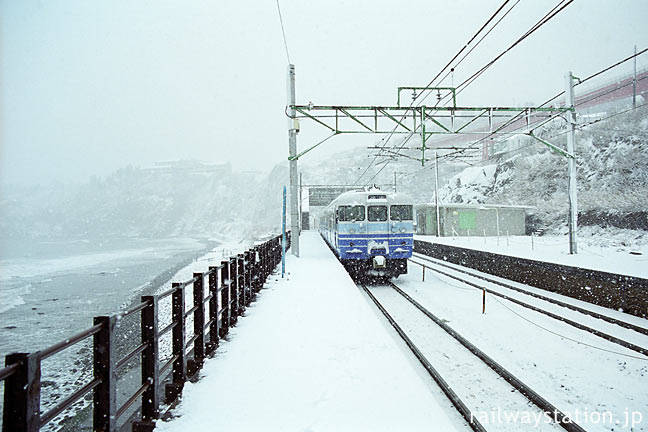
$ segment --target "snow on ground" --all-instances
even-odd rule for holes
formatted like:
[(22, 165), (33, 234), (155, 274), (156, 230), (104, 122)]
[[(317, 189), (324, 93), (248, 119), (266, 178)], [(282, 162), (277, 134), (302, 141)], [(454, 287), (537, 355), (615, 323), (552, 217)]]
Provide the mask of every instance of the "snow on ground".
[[(426, 282), (421, 282), (421, 268), (410, 264), (409, 273), (398, 279), (397, 284), (409, 294), (454, 329), (589, 431), (648, 431), (648, 358), (628, 349), (491, 295), (487, 295), (485, 315), (481, 313), (482, 295), (480, 291), (433, 272), (426, 272)], [(634, 416), (642, 419), (632, 430), (626, 421)], [(439, 350), (446, 351), (445, 347), (439, 344)]]
[[(536, 431), (557, 431), (562, 429), (556, 424), (548, 420), (541, 409), (532, 405), (526, 397), (516, 390), (482, 361), (420, 311), (389, 285), (368, 287), (431, 364), (469, 409), (473, 415), (489, 432), (518, 431), (522, 428), (530, 428)], [(517, 417), (517, 421), (513, 420), (500, 422), (487, 420), (481, 413), (489, 413), (495, 410), (500, 410), (502, 419), (513, 419)], [(522, 418), (522, 413), (529, 413), (528, 417)]]
[(187, 383), (180, 403), (173, 413), (178, 417), (168, 422), (158, 422), (157, 428), (160, 432), (230, 430), (297, 431), (393, 431), (468, 430), (467, 426), (433, 382), (394, 336), (389, 326), (364, 297), (316, 233), (305, 232), (302, 236), (302, 258), (287, 257), (287, 277), (272, 276), (267, 286), (230, 333), (230, 340), (220, 345), (214, 358), (207, 361), (201, 372), (201, 379), (195, 384)]
[[(210, 266), (216, 266), (230, 257), (239, 254), (252, 247), (252, 242), (246, 241), (228, 241), (221, 244), (202, 256), (196, 258), (193, 262), (176, 272), (168, 282), (158, 287), (155, 294), (158, 295), (171, 289), (174, 282), (184, 282), (193, 278), (193, 273), (203, 273), (208, 271)], [(159, 328), (163, 328), (171, 323), (172, 317), (172, 305), (171, 296), (166, 297), (158, 303)], [(159, 343), (160, 357), (164, 362), (171, 357), (172, 349), (172, 344), (171, 331), (160, 339)], [(185, 289), (185, 310), (190, 310), (193, 306), (193, 288), (190, 286)], [(193, 314), (187, 317), (186, 327), (188, 331), (187, 339), (193, 338)], [(207, 279), (205, 278), (204, 285), (204, 289), (207, 289)]]
[(441, 237), (417, 235), (415, 239), (429, 242), (473, 249), (506, 255), (553, 263), (633, 276), (643, 278), (648, 278), (648, 234), (638, 231), (616, 229), (613, 236), (607, 236), (602, 233), (589, 233), (597, 235), (578, 238), (578, 254), (569, 255), (569, 243), (567, 235), (561, 236), (525, 236), (506, 236), (505, 233), (499, 237)]

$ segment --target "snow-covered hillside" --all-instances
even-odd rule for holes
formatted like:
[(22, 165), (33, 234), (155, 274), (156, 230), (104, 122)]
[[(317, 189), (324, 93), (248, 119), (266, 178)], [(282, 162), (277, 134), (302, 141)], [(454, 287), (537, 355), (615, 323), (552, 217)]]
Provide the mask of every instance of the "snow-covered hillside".
[[(288, 184), (288, 166), (285, 162), (275, 167), (269, 175), (250, 173), (142, 169), (131, 167), (121, 169), (104, 179), (94, 178), (80, 186), (54, 185), (14, 193), (0, 202), (0, 228), (5, 236), (26, 238), (47, 236), (88, 237), (114, 234), (153, 237), (182, 235), (236, 239), (249, 239), (280, 228), (281, 187)], [(648, 118), (642, 109), (592, 126), (577, 133), (579, 224), (583, 226), (598, 226), (648, 230)], [(440, 201), (444, 203), (489, 203), (535, 206), (528, 221), (530, 230), (557, 233), (564, 232), (567, 219), (567, 160), (535, 141), (514, 152), (504, 153), (488, 161), (470, 165), (460, 160), (444, 160), (439, 166)], [(417, 161), (405, 158), (393, 159), (375, 158), (363, 146), (324, 158), (314, 152), (299, 160), (304, 184), (380, 184), (391, 189), (395, 174), (398, 190), (409, 193), (419, 202), (433, 202), (435, 178), (434, 163), (428, 161), (424, 167)], [(560, 133), (560, 129), (551, 129), (543, 135), (555, 144), (564, 145), (565, 135), (551, 136)], [(409, 143), (410, 148), (418, 145), (415, 136)], [(410, 150), (411, 155), (420, 156), (419, 150)]]
[(45, 237), (90, 238), (101, 236), (140, 236), (149, 237), (186, 236), (216, 238), (252, 238), (276, 229), (280, 226), (281, 186), (287, 182), (287, 168), (278, 166), (268, 176), (255, 173), (215, 172), (193, 172), (181, 169), (173, 170), (155, 170), (130, 167), (121, 169), (104, 179), (94, 178), (81, 185), (60, 185), (42, 186), (8, 196), (0, 204), (0, 228), (5, 236), (17, 238)]
[[(591, 126), (577, 133), (578, 201), (580, 222), (581, 226), (594, 225), (648, 230), (648, 118), (644, 112), (638, 111), (622, 118)], [(440, 199), (445, 202), (517, 204), (537, 207), (531, 218), (534, 229), (558, 232), (564, 229), (567, 219), (567, 160), (538, 144), (518, 152), (506, 154), (487, 163), (468, 168), (449, 179), (440, 192)], [(553, 142), (564, 147), (565, 135), (553, 138)]]

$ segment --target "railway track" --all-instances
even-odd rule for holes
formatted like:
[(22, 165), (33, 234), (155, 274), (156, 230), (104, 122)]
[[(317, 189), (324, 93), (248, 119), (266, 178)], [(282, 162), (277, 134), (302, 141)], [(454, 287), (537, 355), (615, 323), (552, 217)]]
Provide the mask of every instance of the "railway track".
[[(382, 313), (416, 357), (474, 431), (479, 432), (487, 431), (483, 424), (496, 425), (482, 414), (491, 408), (493, 403), (504, 404), (507, 412), (534, 412), (534, 418), (542, 418), (546, 422), (535, 424), (546, 430), (556, 430), (560, 427), (570, 432), (584, 432), (582, 428), (553, 405), (462, 336), (445, 322), (437, 317), (390, 281), (387, 285), (369, 288), (363, 284), (359, 285)], [(499, 423), (500, 427), (505, 430), (516, 430), (527, 425)], [(481, 409), (471, 411), (470, 406)], [(445, 374), (439, 373), (440, 369), (444, 370)]]
[[(648, 349), (638, 344), (637, 339), (648, 346), (648, 328), (637, 325), (611, 316), (578, 306), (525, 289), (511, 282), (505, 282), (500, 279), (487, 276), (481, 273), (444, 262), (421, 254), (415, 253), (410, 260), (413, 263), (472, 287), (486, 292), (579, 329), (648, 357)], [(582, 323), (590, 317), (600, 321), (586, 324)], [(636, 339), (632, 342), (627, 340), (626, 338)], [(572, 315), (568, 319), (567, 315)]]

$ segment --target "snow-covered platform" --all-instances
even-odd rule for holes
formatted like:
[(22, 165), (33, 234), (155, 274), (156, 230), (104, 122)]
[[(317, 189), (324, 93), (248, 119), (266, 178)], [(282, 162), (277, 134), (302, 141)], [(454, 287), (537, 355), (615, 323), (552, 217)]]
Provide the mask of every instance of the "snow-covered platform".
[(289, 254), (286, 264), (287, 276), (275, 275), (230, 333), (229, 340), (222, 343), (214, 357), (206, 362), (198, 382), (186, 384), (180, 405), (173, 411), (177, 417), (167, 422), (158, 422), (157, 431), (259, 430), (268, 431), (392, 431), (469, 430), (467, 425), (389, 326), (358, 289), (316, 232), (304, 232), (301, 237), (302, 255), (299, 259)]

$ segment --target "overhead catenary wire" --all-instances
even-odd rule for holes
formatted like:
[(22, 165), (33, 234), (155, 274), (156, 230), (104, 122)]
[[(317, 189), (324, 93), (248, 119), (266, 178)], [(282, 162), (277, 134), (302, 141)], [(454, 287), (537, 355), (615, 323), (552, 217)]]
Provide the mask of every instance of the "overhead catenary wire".
[[(471, 84), (489, 68), (502, 57), (516, 46), (562, 11), (574, 1), (572, 0), (560, 0), (558, 4), (548, 12), (537, 22), (510, 46), (488, 63), (456, 87), (455, 96), (460, 93)], [(448, 93), (437, 102), (437, 104), (448, 97)], [(385, 165), (379, 172), (375, 174), (369, 182), (379, 174), (385, 167)], [(412, 131), (408, 137), (410, 137), (417, 131)], [(502, 5), (498, 11), (498, 12), (502, 9)], [(393, 146), (394, 150), (397, 146)], [(482, 29), (486, 27), (483, 25)]]
[[(437, 74), (434, 78), (432, 78), (426, 87), (430, 87), (443, 72), (451, 66), (454, 61), (477, 37), (490, 23), (500, 12), (506, 5), (511, 0), (505, 0), (502, 4), (489, 18), (482, 26), (470, 39), (440, 71)], [(483, 40), (499, 23), (512, 9), (521, 0), (518, 0), (495, 24), (475, 45), (466, 55), (473, 51)], [(412, 103), (421, 95), (419, 93), (414, 99)], [(459, 63), (464, 60), (462, 59)]]
[[(617, 62), (598, 71), (579, 81), (573, 86), (575, 87), (592, 79), (599, 76), (604, 73), (648, 51), (648, 47), (642, 50)], [(447, 155), (461, 154), (468, 150), (474, 150), (477, 145), (494, 136), (501, 129), (495, 130), (497, 131), (492, 132), (476, 141), (471, 143), (462, 149), (459, 149)], [(552, 120), (560, 116), (562, 113), (558, 113), (545, 120), (540, 120), (537, 125), (533, 125), (533, 129), (537, 129)], [(547, 105), (558, 97), (564, 94), (564, 91), (559, 93), (542, 104), (541, 107)], [(593, 97), (579, 102), (575, 105), (577, 106), (602, 96), (603, 95), (596, 95)], [(533, 144), (514, 150), (517, 151), (532, 146)], [(616, 90), (625, 86), (622, 86), (615, 89)]]
[[(644, 48), (644, 49), (636, 53), (621, 60), (616, 63), (605, 68), (585, 78), (578, 81), (574, 86), (575, 87), (588, 81), (616, 67), (628, 61), (633, 59), (642, 54), (648, 51), (648, 48)], [(548, 100), (544, 102), (541, 106), (545, 106), (551, 102), (564, 94), (564, 91), (562, 91), (557, 94)]]
[[(608, 116), (577, 126), (575, 130), (579, 131), (596, 123), (610, 119), (629, 112), (643, 108), (648, 106), (648, 102), (634, 108), (630, 108)], [(498, 153), (495, 155), (483, 160), (484, 161), (494, 160), (496, 157), (500, 157), (505, 154), (515, 153), (538, 144), (535, 142), (531, 143), (518, 148)], [(461, 155), (456, 154), (466, 149), (461, 149), (454, 152), (439, 156), (437, 160), (458, 160), (470, 164), (457, 158)], [(410, 173), (403, 174), (402, 177), (414, 176), (424, 171), (434, 168), (429, 166), (428, 167), (424, 167)], [(631, 134), (648, 135), (648, 132), (640, 132), (614, 129), (613, 131), (624, 132)], [(561, 132), (546, 138), (548, 139), (552, 139), (567, 133), (565, 132)]]
[(291, 64), (288, 47), (285, 31), (284, 26), (279, 0), (276, 0), (277, 8), (281, 27), (283, 38), (287, 60), (288, 64)]
[[(634, 111), (648, 106), (648, 103), (643, 103), (645, 104), (639, 105), (635, 108), (630, 108), (605, 117), (577, 126), (575, 130), (579, 131), (583, 129), (596, 123), (604, 121), (632, 111)], [(505, 154), (514, 153), (520, 151), (538, 144), (539, 143), (533, 142), (532, 143), (525, 145), (515, 149), (499, 153), (495, 155), (484, 160), (485, 161), (494, 160), (496, 156), (497, 158)], [(545, 138), (548, 139), (552, 139), (565, 134), (568, 131), (564, 131)], [(629, 131), (625, 131), (632, 134), (646, 135), (648, 132), (645, 133), (641, 132)]]
[[(497, 26), (520, 2), (522, 0), (517, 0), (497, 21), (480, 39), (458, 62), (454, 64), (450, 70), (441, 78), (439, 82), (443, 82), (467, 57), (469, 55), (476, 49), (479, 45)], [(428, 93), (421, 99), (417, 105), (420, 105), (429, 97), (430, 93)], [(428, 87), (432, 84), (430, 83)]]
[[(482, 26), (459, 51), (455, 55), (437, 74), (425, 87), (431, 87), (443, 72), (448, 69), (461, 53), (467, 48), (504, 8), (510, 0), (505, 0), (500, 6), (489, 18)], [(450, 71), (451, 71), (467, 57), (485, 38), (520, 1), (518, 0), (487, 32), (464, 56)], [(427, 93), (415, 106), (420, 106), (431, 93)], [(414, 96), (412, 101), (409, 106), (410, 108), (414, 103), (423, 93)], [(407, 142), (414, 135), (416, 131), (412, 131), (404, 141)], [(406, 117), (407, 113), (401, 118), (401, 122)], [(397, 126), (395, 126), (390, 136), (391, 137)], [(387, 140), (382, 148), (386, 147)], [(401, 145), (400, 151), (404, 145)], [(396, 148), (396, 145), (391, 148)], [(445, 77), (440, 80), (443, 81)]]
[(561, 0), (557, 5), (546, 14), (519, 38), (515, 42), (476, 72), (457, 86), (455, 95), (459, 94), (501, 58), (515, 47), (557, 15), (575, 0)]
[[(426, 87), (430, 87), (434, 82), (452, 63), (478, 36), (511, 0), (505, 0), (500, 6), (488, 19), (480, 28), (469, 40), (453, 57), (431, 80)], [(379, 152), (360, 175), (354, 183), (354, 184), (358, 184), (362, 178), (375, 162), (377, 158), (382, 154)], [(387, 137), (382, 139), (383, 143), (383, 148), (385, 147), (393, 135), (397, 127), (397, 124)], [(416, 100), (421, 94), (415, 96), (410, 103), (408, 108), (411, 108)], [(408, 114), (407, 110), (400, 119), (401, 123)], [(477, 43), (479, 44), (485, 38), (483, 38)], [(495, 25), (499, 24), (501, 18)], [(372, 179), (376, 176), (375, 174)], [(408, 136), (407, 140), (409, 140)]]

